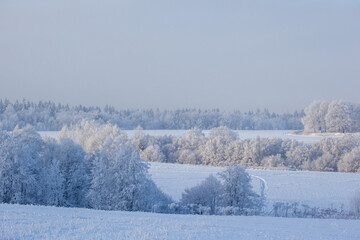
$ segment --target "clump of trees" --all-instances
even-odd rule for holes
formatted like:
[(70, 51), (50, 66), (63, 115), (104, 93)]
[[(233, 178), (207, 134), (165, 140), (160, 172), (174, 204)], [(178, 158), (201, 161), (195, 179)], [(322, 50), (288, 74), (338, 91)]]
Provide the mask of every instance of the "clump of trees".
[(311, 105), (304, 110), (306, 115), (302, 118), (302, 122), (304, 126), (304, 133), (339, 133), (360, 132), (360, 104), (338, 101), (340, 100), (336, 100), (329, 103), (325, 101), (316, 101), (310, 104)]
[(176, 163), (209, 165), (218, 166), (229, 166), (240, 165), (246, 167), (289, 169), (323, 171), (360, 172), (360, 138), (359, 134), (348, 134), (341, 138), (325, 138), (318, 142), (310, 145), (295, 140), (275, 138), (260, 138), (239, 140), (234, 132), (226, 127), (213, 128), (207, 137), (198, 129), (194, 129), (188, 130), (186, 136), (181, 137), (165, 136), (151, 136), (144, 134), (141, 129), (137, 129), (132, 139), (133, 144), (137, 146), (140, 152), (140, 157), (147, 161), (152, 161)]
[(61, 138), (57, 141), (53, 139), (42, 139), (38, 133), (30, 126), (22, 129), (16, 128), (11, 132), (0, 131), (0, 202), (5, 203), (34, 204), (75, 207), (88, 207), (98, 209), (140, 211), (151, 211), (154, 205), (170, 204), (171, 199), (158, 189), (147, 173), (147, 165), (139, 158), (138, 151), (129, 140), (119, 133), (118, 129), (109, 128), (114, 134), (105, 139), (102, 131), (110, 126), (97, 126), (93, 123), (83, 123), (90, 131), (83, 134), (89, 138), (85, 139), (79, 136), (76, 140), (86, 146), (87, 152), (82, 147), (69, 138)]
[(186, 189), (182, 196), (181, 203), (196, 213), (193, 209), (197, 209), (210, 214), (223, 214), (230, 211), (234, 214), (241, 215), (258, 214), (261, 212), (264, 199), (261, 199), (259, 195), (252, 191), (251, 179), (248, 173), (240, 166), (235, 166), (229, 167), (224, 171), (219, 174), (222, 181), (221, 183), (215, 176), (211, 175), (198, 185), (190, 189)]
[(302, 129), (301, 117), (305, 116), (303, 112), (295, 112), (291, 114), (281, 114), (271, 113), (266, 109), (262, 111), (259, 110), (246, 112), (234, 111), (230, 112), (217, 109), (208, 110), (194, 109), (162, 110), (164, 111), (151, 109), (143, 110), (135, 109), (117, 110), (113, 107), (109, 106), (102, 108), (97, 107), (73, 106), (58, 104), (49, 101), (36, 103), (24, 100), (13, 103), (6, 99), (0, 100), (0, 128), (11, 131), (15, 126), (24, 127), (29, 124), (39, 131), (59, 130), (63, 127), (75, 124), (82, 120), (93, 120), (100, 124), (109, 123), (123, 129), (133, 129), (140, 125), (145, 129), (188, 129), (196, 127), (202, 129), (209, 129), (221, 126), (226, 126), (232, 129), (259, 130), (282, 129)]
[[(360, 134), (347, 134), (340, 138), (328, 137), (310, 145), (295, 140), (275, 138), (260, 138), (239, 140), (235, 132), (224, 126), (212, 129), (207, 137), (200, 130), (196, 128), (188, 130), (185, 136), (180, 137), (168, 136), (151, 136), (147, 134), (139, 127), (135, 130), (131, 139), (126, 140), (127, 136), (120, 131), (117, 127), (109, 124), (104, 125), (100, 125), (93, 121), (83, 121), (71, 127), (64, 127), (60, 133), (61, 138), (70, 138), (76, 143), (81, 145), (88, 152), (94, 152), (94, 149), (102, 149), (104, 144), (108, 141), (112, 141), (117, 137), (130, 142), (137, 148), (141, 159), (151, 162), (156, 162), (209, 165), (216, 166), (231, 166), (240, 165), (246, 167), (267, 168), (320, 171), (360, 172)], [(97, 134), (90, 134), (94, 129), (98, 129)]]

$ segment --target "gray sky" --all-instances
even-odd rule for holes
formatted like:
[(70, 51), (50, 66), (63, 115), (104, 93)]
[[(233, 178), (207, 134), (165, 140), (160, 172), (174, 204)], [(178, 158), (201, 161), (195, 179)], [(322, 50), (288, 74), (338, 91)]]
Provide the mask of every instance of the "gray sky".
[(196, 108), (218, 108), (226, 110), (238, 109), (243, 111), (267, 108), (272, 111), (283, 112), (302, 109), (314, 100), (327, 100), (340, 99), (348, 101), (360, 102), (360, 0), (305, 0), (301, 1), (253, 0), (245, 1), (177, 0), (145, 1), (127, 0), (52, 0), (0, 0), (0, 98), (39, 100), (50, 100), (63, 103), (103, 106), (109, 104), (119, 108), (153, 108), (170, 109), (187, 107)]

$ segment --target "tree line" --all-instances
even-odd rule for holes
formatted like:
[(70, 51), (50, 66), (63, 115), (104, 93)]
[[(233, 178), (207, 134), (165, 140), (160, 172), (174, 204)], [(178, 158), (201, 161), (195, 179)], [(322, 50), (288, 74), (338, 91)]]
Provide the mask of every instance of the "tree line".
[(0, 100), (0, 129), (11, 130), (16, 126), (23, 127), (29, 124), (39, 131), (61, 130), (62, 126), (69, 126), (83, 120), (93, 120), (100, 124), (110, 123), (117, 126), (122, 129), (133, 129), (140, 125), (145, 129), (188, 129), (196, 127), (202, 129), (209, 129), (221, 126), (226, 126), (232, 129), (242, 130), (281, 130), (292, 129), (296, 130), (304, 128), (300, 120), (304, 115), (303, 111), (283, 114), (270, 113), (267, 109), (246, 112), (234, 111), (222, 111), (218, 109), (205, 110), (197, 109), (184, 109), (170, 110), (148, 109), (143, 110), (137, 109), (132, 109), (116, 110), (113, 106), (97, 107), (73, 106), (58, 104), (49, 101), (45, 102), (41, 101), (37, 103), (24, 100), (12, 102), (6, 100)]
[[(152, 136), (145, 134), (142, 128), (138, 127), (134, 132), (130, 140), (133, 145), (138, 149), (140, 158), (150, 162), (178, 163), (183, 164), (205, 165), (220, 166), (231, 166), (240, 165), (244, 167), (320, 171), (345, 172), (360, 172), (360, 134), (355, 133), (351, 134), (346, 134), (340, 138), (329, 137), (321, 139), (320, 141), (312, 144), (306, 144), (302, 142), (294, 140), (277, 138), (258, 138), (240, 140), (234, 131), (224, 126), (211, 129), (207, 137), (203, 134), (201, 130), (196, 128), (188, 130), (185, 136), (177, 137), (171, 135), (159, 136)], [(122, 132), (116, 126), (109, 124), (101, 125), (102, 129), (100, 133), (95, 136), (92, 132), (96, 122), (92, 121), (83, 121), (70, 127), (64, 127), (60, 132), (59, 136), (62, 138), (69, 138), (84, 147), (85, 151), (91, 151), (99, 147), (99, 143), (103, 142), (109, 136), (114, 135), (113, 131), (117, 131)]]
[(275, 138), (259, 138), (239, 140), (235, 132), (226, 127), (212, 128), (206, 138), (200, 129), (192, 129), (187, 131), (186, 136), (179, 137), (169, 136), (151, 136), (146, 134), (140, 129), (135, 130), (132, 140), (133, 144), (139, 149), (141, 158), (147, 161), (151, 161), (171, 163), (196, 164), (218, 166), (232, 166), (239, 165), (252, 168), (267, 168), (316, 171), (351, 172), (360, 172), (360, 134), (347, 134), (341, 138), (328, 137), (310, 145), (295, 140)]

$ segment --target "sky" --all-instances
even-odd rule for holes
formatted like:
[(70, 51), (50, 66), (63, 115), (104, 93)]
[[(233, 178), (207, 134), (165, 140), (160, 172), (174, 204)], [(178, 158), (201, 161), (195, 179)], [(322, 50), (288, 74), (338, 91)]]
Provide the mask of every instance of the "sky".
[(280, 113), (301, 110), (315, 100), (330, 100), (340, 99), (345, 101), (360, 102), (360, 0), (305, 0), (299, 1), (277, 0), (226, 1), (202, 0), (156, 0), (152, 1), (124, 0), (0, 0), (0, 98), (7, 98), (12, 101), (26, 99), (33, 101), (48, 100), (72, 105), (99, 106), (111, 105), (119, 109), (146, 108), (174, 109), (181, 108), (192, 108), (234, 110), (246, 111), (265, 108)]

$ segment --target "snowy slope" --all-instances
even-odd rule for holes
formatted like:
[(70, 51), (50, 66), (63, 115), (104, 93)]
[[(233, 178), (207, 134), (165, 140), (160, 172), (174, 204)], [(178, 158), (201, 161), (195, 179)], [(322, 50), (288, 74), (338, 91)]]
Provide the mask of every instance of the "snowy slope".
[(126, 239), (131, 240), (154, 239), (202, 239), (206, 240), (231, 239), (245, 239), (250, 240), (255, 239), (268, 240), (273, 239), (280, 240), (285, 239), (300, 240), (312, 239), (335, 240), (355, 240), (360, 239), (360, 220), (301, 219), (262, 217), (223, 216), (177, 215), (134, 212), (108, 211), (102, 211), (85, 209), (14, 205), (0, 204), (0, 239)]
[[(248, 170), (249, 174), (259, 177), (265, 180), (267, 187), (265, 191), (270, 206), (272, 202), (281, 201), (297, 201), (308, 204), (312, 206), (327, 207), (333, 206), (339, 208), (343, 204), (345, 208), (348, 208), (350, 199), (355, 193), (360, 190), (360, 174), (352, 173), (308, 172), (310, 171), (290, 171), (268, 170)], [(168, 194), (176, 200), (179, 200), (183, 191), (187, 188), (192, 187), (204, 180), (209, 174), (215, 174), (225, 169), (221, 167), (201, 166), (190, 165), (159, 163), (151, 163), (149, 171), (154, 181), (164, 192)], [(259, 192), (260, 188), (259, 179), (254, 177), (252, 181), (255, 190)]]

